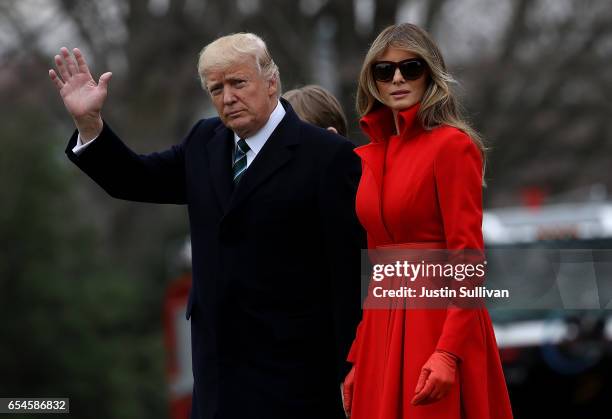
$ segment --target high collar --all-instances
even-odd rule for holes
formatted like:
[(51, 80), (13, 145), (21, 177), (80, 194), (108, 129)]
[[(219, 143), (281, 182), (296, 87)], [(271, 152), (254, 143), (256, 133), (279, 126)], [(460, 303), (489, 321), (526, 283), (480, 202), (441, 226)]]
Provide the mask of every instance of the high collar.
[[(380, 142), (388, 140), (392, 136), (396, 135), (395, 127), (395, 123), (392, 110), (386, 106), (378, 106), (360, 119), (360, 127), (368, 136), (372, 142)], [(420, 102), (411, 107), (401, 111), (398, 114), (399, 135), (403, 138), (408, 138), (413, 136), (422, 130), (421, 124), (418, 117), (418, 112), (420, 108)]]

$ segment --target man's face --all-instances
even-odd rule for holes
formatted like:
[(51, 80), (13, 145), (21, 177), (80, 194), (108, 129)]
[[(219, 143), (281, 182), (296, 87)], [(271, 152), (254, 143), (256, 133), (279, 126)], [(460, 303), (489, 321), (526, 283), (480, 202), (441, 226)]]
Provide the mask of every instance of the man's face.
[(247, 58), (243, 62), (231, 65), (225, 69), (219, 70), (211, 70), (205, 73), (206, 85), (218, 114), (224, 124), (242, 138), (247, 138), (255, 133), (264, 126), (277, 103), (277, 84), (275, 79), (265, 80), (259, 73), (252, 58)]

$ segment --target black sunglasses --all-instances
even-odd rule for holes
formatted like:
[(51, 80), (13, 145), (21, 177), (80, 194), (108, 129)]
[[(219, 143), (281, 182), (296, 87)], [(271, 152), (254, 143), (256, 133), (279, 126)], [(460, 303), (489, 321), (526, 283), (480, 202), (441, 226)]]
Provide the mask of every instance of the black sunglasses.
[(375, 80), (381, 82), (388, 82), (392, 80), (395, 74), (397, 68), (399, 68), (404, 79), (409, 80), (417, 80), (423, 75), (426, 69), (426, 64), (424, 60), (419, 58), (412, 59), (409, 59), (398, 62), (386, 61), (377, 61), (372, 64), (372, 73)]

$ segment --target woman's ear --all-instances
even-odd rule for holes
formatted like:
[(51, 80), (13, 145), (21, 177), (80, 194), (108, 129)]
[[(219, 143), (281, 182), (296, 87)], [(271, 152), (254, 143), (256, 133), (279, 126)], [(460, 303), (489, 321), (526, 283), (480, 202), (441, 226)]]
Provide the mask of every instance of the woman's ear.
[(336, 134), (338, 134), (338, 132), (336, 128), (330, 126), (330, 127), (325, 128), (327, 129), (327, 130), (332, 132)]

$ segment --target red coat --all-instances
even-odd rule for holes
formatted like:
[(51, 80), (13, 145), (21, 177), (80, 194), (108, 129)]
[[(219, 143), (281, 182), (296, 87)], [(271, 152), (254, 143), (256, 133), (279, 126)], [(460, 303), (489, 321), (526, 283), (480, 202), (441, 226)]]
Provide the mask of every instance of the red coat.
[[(364, 310), (363, 320), (359, 326), (348, 360), (355, 364), (355, 383), (351, 419), (500, 419), (513, 418), (491, 321), (487, 309), (454, 309)], [(361, 126), (372, 142), (355, 150), (362, 160), (363, 172), (357, 195), (357, 213), (368, 234), (368, 247), (372, 249), (387, 245), (407, 243), (432, 243), (432, 249), (440, 245), (449, 249), (483, 249), (482, 229), (482, 162), (480, 150), (464, 132), (446, 125), (429, 131), (422, 129), (417, 118), (419, 104), (399, 113), (400, 135), (394, 135), (395, 127), (391, 111), (386, 107), (379, 107), (361, 119)], [(445, 350), (459, 357), (456, 381), (450, 394), (436, 403), (415, 407), (411, 403), (421, 367), (436, 349)]]

